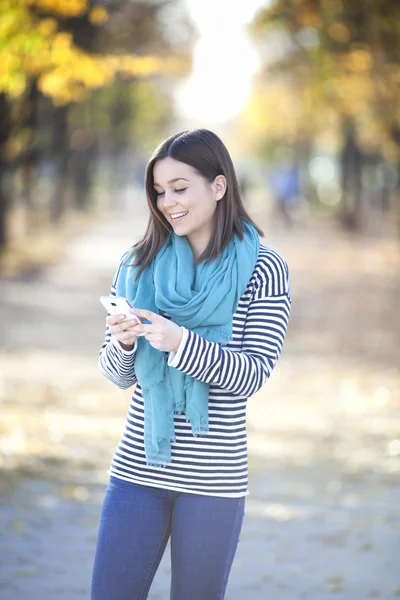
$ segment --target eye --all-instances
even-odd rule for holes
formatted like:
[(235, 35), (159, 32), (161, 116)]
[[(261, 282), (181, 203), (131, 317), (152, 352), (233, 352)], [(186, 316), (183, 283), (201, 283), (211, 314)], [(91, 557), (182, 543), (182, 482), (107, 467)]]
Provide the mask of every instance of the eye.
[(161, 196), (165, 195), (165, 192), (157, 192), (157, 190), (155, 190), (156, 194), (156, 196), (157, 198)]
[(173, 190), (177, 193), (181, 193), (185, 192), (187, 188), (180, 188), (182, 189), (179, 189)]

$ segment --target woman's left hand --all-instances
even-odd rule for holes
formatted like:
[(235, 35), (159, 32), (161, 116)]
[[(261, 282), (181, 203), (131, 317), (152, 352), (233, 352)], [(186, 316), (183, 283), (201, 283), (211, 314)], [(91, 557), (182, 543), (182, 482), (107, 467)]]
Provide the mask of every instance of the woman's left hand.
[(183, 332), (180, 326), (173, 322), (151, 311), (133, 308), (129, 311), (140, 318), (150, 321), (151, 324), (139, 324), (132, 328), (132, 332), (137, 333), (144, 333), (144, 336), (155, 349), (166, 352), (177, 351), (182, 338)]

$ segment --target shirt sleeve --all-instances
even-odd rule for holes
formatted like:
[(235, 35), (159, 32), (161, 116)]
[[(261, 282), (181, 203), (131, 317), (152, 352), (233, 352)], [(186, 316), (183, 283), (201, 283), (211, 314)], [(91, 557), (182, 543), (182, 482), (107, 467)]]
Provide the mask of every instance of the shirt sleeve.
[[(113, 383), (122, 389), (126, 389), (138, 382), (135, 374), (135, 358), (137, 347), (137, 340), (132, 349), (129, 351), (123, 349), (119, 343), (110, 333), (108, 325), (106, 324), (104, 341), (100, 350), (98, 364), (103, 375)], [(126, 252), (122, 258), (110, 290), (110, 295), (115, 296), (118, 278), (121, 272), (121, 267), (126, 256)]]
[(175, 368), (201, 381), (212, 384), (238, 395), (249, 397), (259, 391), (270, 376), (280, 356), (287, 329), (291, 306), (288, 272), (286, 262), (277, 255), (281, 262), (273, 264), (276, 272), (272, 274), (272, 278), (278, 277), (280, 281), (276, 284), (271, 280), (271, 270), (260, 271), (255, 279), (255, 285), (248, 309), (244, 326), (242, 346), (241, 351), (232, 350), (217, 343), (207, 341), (199, 335), (190, 330), (183, 336), (180, 347), (170, 363)]

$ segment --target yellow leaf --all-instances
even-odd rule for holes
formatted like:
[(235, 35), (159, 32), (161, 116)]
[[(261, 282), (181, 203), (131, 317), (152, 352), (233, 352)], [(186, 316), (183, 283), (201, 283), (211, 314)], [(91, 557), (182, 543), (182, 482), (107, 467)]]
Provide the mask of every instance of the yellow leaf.
[(40, 90), (45, 95), (55, 96), (60, 94), (63, 87), (65, 87), (64, 79), (55, 71), (50, 71), (52, 72), (45, 73), (39, 78), (38, 82), (38, 86)]
[(345, 42), (349, 40), (350, 38), (350, 34), (348, 29), (344, 24), (340, 23), (335, 23), (329, 27), (328, 31), (330, 36), (334, 39), (339, 42)]
[(76, 17), (81, 16), (87, 12), (89, 3), (88, 0), (28, 0), (27, 4), (33, 5), (35, 6), (44, 12), (51, 13), (66, 17)]
[(18, 73), (13, 76), (9, 78), (8, 85), (6, 91), (11, 98), (17, 98), (23, 95), (26, 89), (26, 79), (25, 75), (21, 73)]
[(108, 21), (109, 17), (107, 10), (103, 7), (94, 7), (89, 13), (89, 21), (94, 25), (102, 25)]
[(55, 35), (52, 45), (54, 50), (68, 50), (71, 48), (72, 42), (72, 34), (64, 32), (60, 32)]
[(40, 21), (37, 27), (38, 32), (42, 35), (46, 37), (48, 37), (54, 34), (57, 29), (57, 23), (55, 19), (51, 18), (47, 18)]

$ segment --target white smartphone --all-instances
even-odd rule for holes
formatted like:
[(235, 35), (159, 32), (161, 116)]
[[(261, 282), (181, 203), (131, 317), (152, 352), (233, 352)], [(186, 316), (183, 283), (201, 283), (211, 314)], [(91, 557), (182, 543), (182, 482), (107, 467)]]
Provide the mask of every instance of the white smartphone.
[(129, 309), (133, 307), (126, 298), (118, 296), (101, 296), (100, 301), (106, 309), (110, 315), (117, 315), (122, 314), (126, 315), (126, 318), (135, 320), (139, 324), (143, 323), (138, 317), (129, 312)]

